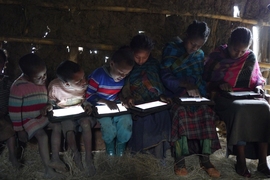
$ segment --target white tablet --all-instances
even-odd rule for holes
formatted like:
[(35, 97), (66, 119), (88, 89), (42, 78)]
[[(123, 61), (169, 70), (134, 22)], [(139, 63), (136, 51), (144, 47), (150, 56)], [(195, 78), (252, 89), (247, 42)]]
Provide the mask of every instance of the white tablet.
[(135, 105), (135, 107), (140, 109), (144, 110), (152, 108), (154, 108), (162, 106), (166, 106), (167, 104), (167, 103), (160, 101), (152, 101), (154, 102), (142, 103), (144, 104)]
[(71, 106), (73, 107), (69, 107), (61, 109), (54, 109), (53, 112), (53, 116), (56, 117), (60, 117), (74, 115), (84, 113), (84, 109), (80, 106)]
[(214, 101), (211, 100), (207, 98), (203, 97), (179, 97), (179, 98), (175, 100), (175, 102), (181, 105), (213, 105), (215, 104)]
[(260, 93), (257, 93), (253, 91), (237, 91), (233, 92), (228, 92), (229, 95), (234, 96), (260, 96)]
[(209, 101), (211, 100), (204, 97), (180, 97), (179, 99), (183, 102), (200, 102), (205, 101)]
[(111, 110), (107, 105), (100, 105), (96, 106), (97, 109), (97, 113), (100, 115), (111, 114), (117, 113), (126, 112), (129, 111), (121, 104), (117, 104), (118, 108), (118, 109)]

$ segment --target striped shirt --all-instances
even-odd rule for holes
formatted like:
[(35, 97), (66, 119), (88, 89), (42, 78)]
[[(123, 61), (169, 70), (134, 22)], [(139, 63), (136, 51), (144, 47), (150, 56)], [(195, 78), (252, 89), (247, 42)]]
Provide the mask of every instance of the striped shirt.
[(15, 132), (16, 131), (26, 130), (30, 138), (31, 138), (35, 131), (46, 126), (48, 123), (48, 119), (40, 114), (40, 110), (46, 106), (48, 100), (46, 87), (44, 86), (37, 85), (26, 80), (22, 77), (19, 77), (12, 85), (10, 90), (9, 105), (9, 111), (10, 117), (12, 121)]
[(114, 79), (113, 79), (105, 66), (104, 66), (95, 70), (88, 78), (88, 85), (86, 95), (87, 101), (94, 105), (98, 104), (97, 103), (100, 99), (104, 99), (112, 101), (114, 101), (118, 98), (118, 94), (122, 88), (124, 84), (124, 79), (118, 82), (115, 82)]

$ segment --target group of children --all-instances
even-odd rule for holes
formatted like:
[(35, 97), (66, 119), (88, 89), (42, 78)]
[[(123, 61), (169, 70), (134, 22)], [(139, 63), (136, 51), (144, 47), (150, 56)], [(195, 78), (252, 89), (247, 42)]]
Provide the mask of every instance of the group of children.
[[(164, 49), (161, 64), (150, 55), (153, 48), (153, 42), (148, 36), (141, 34), (134, 36), (129, 46), (125, 46), (115, 51), (109, 63), (93, 71), (86, 80), (84, 70), (76, 63), (69, 60), (64, 61), (57, 67), (56, 74), (57, 78), (52, 80), (46, 88), (46, 64), (37, 54), (28, 54), (20, 58), (19, 65), (22, 74), (12, 84), (4, 74), (5, 65), (8, 61), (4, 50), (0, 50), (0, 67), (2, 71), (0, 85), (0, 141), (5, 141), (9, 150), (9, 158), (13, 166), (20, 167), (15, 155), (15, 133), (20, 141), (26, 142), (33, 137), (38, 140), (39, 152), (45, 168), (45, 177), (52, 177), (63, 178), (62, 172), (67, 171), (66, 165), (59, 157), (62, 132), (69, 149), (73, 152), (75, 165), (81, 170), (85, 170), (87, 176), (95, 176), (96, 170), (93, 162), (92, 149), (92, 129), (98, 121), (101, 126), (102, 137), (106, 146), (106, 153), (110, 156), (123, 156), (127, 145), (134, 152), (150, 152), (157, 158), (162, 160), (166, 151), (169, 147), (169, 141), (173, 147), (173, 153), (175, 160), (174, 171), (177, 176), (186, 176), (188, 172), (185, 163), (185, 157), (191, 154), (198, 154), (201, 168), (205, 170), (210, 177), (220, 177), (220, 173), (210, 161), (209, 156), (216, 150), (220, 148), (214, 122), (217, 117), (214, 110), (207, 105), (192, 105), (184, 106), (173, 102), (171, 98), (186, 96), (207, 96), (207, 85), (204, 76), (210, 77), (211, 71), (204, 71), (204, 54), (201, 48), (207, 40), (210, 33), (210, 30), (205, 22), (194, 21), (187, 29), (185, 38), (168, 43)], [(172, 104), (170, 109), (136, 117), (129, 114), (124, 114), (99, 118), (91, 116), (93, 106), (104, 104), (113, 110), (118, 108), (117, 103), (121, 102), (127, 109), (139, 103), (160, 100)], [(252, 40), (251, 31), (245, 28), (236, 28), (229, 39), (229, 48), (220, 53), (230, 59), (229, 64), (241, 62), (247, 62), (243, 58), (252, 57), (252, 63), (246, 64), (258, 67), (256, 59), (251, 56), (243, 56), (242, 52), (246, 53), (253, 52), (248, 49)], [(84, 117), (78, 118), (67, 118), (60, 122), (51, 123), (48, 119), (48, 113), (54, 109), (70, 107), (71, 106), (82, 106), (86, 113)], [(238, 148), (237, 157), (236, 172), (245, 177), (250, 177), (251, 175), (246, 166), (244, 149), (246, 141), (250, 139), (240, 137), (234, 141), (241, 144), (230, 143)], [(260, 147), (258, 171), (270, 178), (270, 171), (267, 165), (266, 160), (269, 138), (263, 139), (259, 137), (251, 142), (261, 142)], [(258, 84), (262, 76), (258, 68), (252, 74), (249, 66), (240, 78), (245, 83), (230, 86), (239, 86), (249, 84), (245, 76), (249, 73), (259, 78), (249, 78), (262, 87), (263, 83)], [(75, 136), (77, 131), (81, 131), (85, 150), (85, 168), (83, 165), (77, 145)], [(216, 76), (213, 76), (215, 85), (219, 91), (224, 89), (222, 84), (228, 79), (215, 81)], [(52, 131), (51, 138), (51, 156), (45, 127), (49, 127)], [(270, 116), (269, 105), (265, 102), (259, 100), (258, 104), (263, 104), (266, 108), (264, 113)], [(213, 61), (214, 65), (208, 66), (213, 68), (215, 64), (223, 61)], [(229, 114), (233, 111), (229, 109), (225, 114)], [(264, 121), (270, 125), (268, 117)], [(241, 72), (242, 68), (234, 68)], [(254, 129), (254, 125), (246, 128)], [(248, 88), (254, 91), (254, 86)], [(233, 103), (228, 102), (228, 108)], [(219, 113), (219, 117), (226, 117)], [(243, 120), (244, 115), (238, 117)], [(224, 104), (224, 99), (219, 103)], [(240, 132), (236, 127), (235, 131)], [(236, 54), (235, 46), (238, 50)], [(270, 137), (269, 132), (266, 137)]]
[[(96, 123), (95, 118), (91, 117), (92, 109), (92, 105), (101, 104), (106, 104), (111, 109), (117, 109), (115, 101), (119, 100), (118, 95), (124, 83), (124, 79), (132, 69), (134, 64), (134, 59), (132, 51), (128, 48), (121, 48), (115, 52), (109, 65), (97, 69), (89, 76), (88, 87), (84, 71), (76, 62), (68, 60), (64, 61), (57, 67), (56, 74), (57, 78), (51, 81), (46, 88), (47, 70), (44, 60), (35, 54), (27, 54), (20, 58), (18, 63), (22, 74), (15, 80), (11, 87), (11, 82), (7, 81), (7, 77), (2, 72), (1, 83), (1, 130), (4, 129), (1, 133), (0, 141), (5, 141), (9, 150), (9, 158), (13, 166), (20, 167), (21, 164), (17, 161), (15, 153), (15, 132), (17, 132), (17, 136), (20, 141), (25, 142), (34, 137), (37, 139), (40, 155), (45, 168), (45, 178), (55, 177), (60, 178), (64, 176), (57, 171), (63, 172), (67, 171), (66, 165), (59, 157), (62, 131), (68, 147), (73, 153), (74, 161), (77, 167), (81, 170), (85, 170), (88, 176), (92, 176), (97, 172), (93, 163), (92, 148), (92, 133), (91, 129)], [(99, 118), (98, 120), (101, 125), (102, 136), (106, 145), (106, 152), (112, 156), (116, 155), (123, 156), (127, 141), (130, 139), (132, 128), (132, 119), (130, 114), (120, 116)], [(83, 106), (86, 113), (85, 117), (77, 119), (66, 119), (60, 122), (50, 122), (48, 118), (48, 113), (54, 109), (69, 107), (71, 106)], [(85, 169), (83, 166), (80, 153), (77, 146), (75, 134), (77, 130), (82, 130), (82, 137), (85, 149)], [(1, 70), (3, 70), (7, 61), (7, 57), (4, 50), (1, 50)], [(52, 132), (50, 141), (52, 154), (50, 158), (49, 141), (44, 127), (50, 128)]]

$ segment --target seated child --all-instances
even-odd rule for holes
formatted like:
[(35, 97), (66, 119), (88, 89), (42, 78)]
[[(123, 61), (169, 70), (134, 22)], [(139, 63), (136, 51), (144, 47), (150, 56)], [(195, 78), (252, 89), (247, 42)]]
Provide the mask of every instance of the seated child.
[(9, 80), (8, 76), (6, 76), (4, 72), (7, 61), (7, 56), (4, 50), (0, 48), (0, 141), (6, 141), (7, 146), (9, 153), (9, 159), (13, 166), (17, 168), (21, 165), (20, 164), (17, 160), (15, 153), (15, 131), (13, 130), (12, 123), (9, 117), (8, 112), (8, 100), (10, 89), (11, 83)]
[[(48, 102), (47, 90), (45, 84), (47, 76), (46, 73), (46, 66), (44, 61), (38, 56), (34, 54), (28, 54), (20, 58), (19, 62), (19, 66), (22, 73), (14, 82), (11, 87), (10, 91), (9, 104), (9, 108), (10, 118), (13, 124), (14, 130), (17, 131), (20, 138), (26, 140), (34, 137), (38, 140), (39, 151), (41, 158), (45, 167), (45, 171), (44, 178), (63, 178), (63, 175), (55, 172), (53, 168), (54, 167), (60, 170), (65, 171), (65, 164), (60, 160), (59, 156), (61, 137), (61, 127), (60, 123), (49, 123), (48, 119), (46, 116), (48, 111), (52, 110), (52, 106)], [(50, 162), (48, 142), (48, 136), (43, 128), (47, 126), (52, 129), (51, 143), (52, 151), (52, 161)]]
[[(85, 112), (90, 115), (92, 111), (91, 104), (85, 101), (85, 92), (87, 86), (83, 69), (76, 63), (68, 60), (66, 60), (60, 64), (57, 68), (56, 73), (58, 78), (51, 81), (48, 88), (49, 100), (54, 107), (63, 108), (71, 106), (84, 105)], [(87, 176), (93, 176), (96, 171), (93, 163), (92, 150), (92, 135), (91, 126), (94, 126), (95, 124), (90, 116), (88, 116), (80, 119), (70, 119), (62, 121), (62, 129), (68, 145), (74, 154), (74, 160), (79, 169), (83, 170), (80, 152), (78, 150), (75, 137), (76, 126), (80, 125), (82, 129), (82, 135), (85, 148), (85, 161), (87, 169)]]
[[(132, 69), (134, 64), (134, 59), (133, 54), (131, 50), (127, 48), (123, 48), (116, 51), (113, 55), (110, 61), (109, 65), (106, 65), (95, 70), (88, 78), (88, 85), (86, 95), (87, 101), (94, 105), (101, 104), (105, 104), (111, 109), (116, 109), (118, 108), (115, 101), (118, 100), (118, 94), (123, 86), (124, 84), (124, 79), (129, 73)], [(101, 126), (102, 137), (105, 142), (106, 148), (106, 153), (110, 156), (114, 156), (115, 154), (118, 156), (122, 156), (124, 152), (126, 145), (127, 141), (130, 139), (132, 131), (132, 119), (130, 114), (121, 115), (112, 117), (107, 117), (99, 118), (98, 121), (100, 122)]]

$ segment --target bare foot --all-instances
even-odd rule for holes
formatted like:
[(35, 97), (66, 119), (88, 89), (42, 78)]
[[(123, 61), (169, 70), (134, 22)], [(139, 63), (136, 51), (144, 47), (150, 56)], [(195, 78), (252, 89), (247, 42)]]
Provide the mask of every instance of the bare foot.
[(9, 159), (11, 163), (14, 168), (18, 169), (23, 165), (15, 158), (17, 157), (12, 158), (14, 157), (10, 157)]
[(56, 160), (54, 160), (52, 159), (49, 164), (48, 166), (62, 172), (67, 172), (67, 170), (66, 166), (60, 159)]
[(66, 177), (62, 174), (56, 172), (51, 168), (47, 168), (44, 174), (44, 178), (47, 179), (57, 179), (57, 180), (61, 179), (65, 179)]
[(95, 175), (96, 173), (96, 169), (94, 165), (93, 160), (89, 161), (86, 161), (86, 170), (87, 176), (89, 176), (90, 177)]
[(78, 167), (80, 171), (83, 171), (84, 170), (82, 162), (80, 153), (78, 152), (77, 151), (74, 155), (74, 161), (77, 167)]

